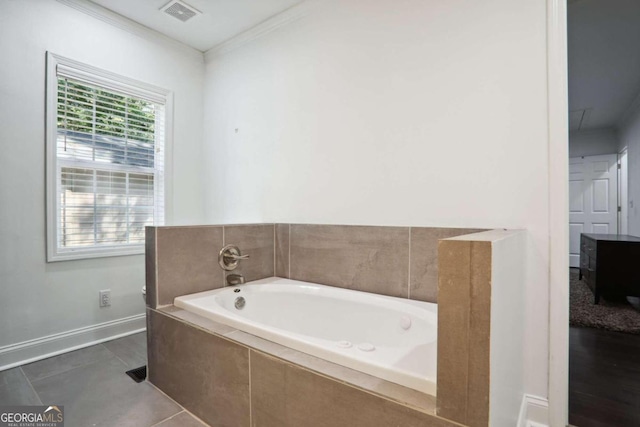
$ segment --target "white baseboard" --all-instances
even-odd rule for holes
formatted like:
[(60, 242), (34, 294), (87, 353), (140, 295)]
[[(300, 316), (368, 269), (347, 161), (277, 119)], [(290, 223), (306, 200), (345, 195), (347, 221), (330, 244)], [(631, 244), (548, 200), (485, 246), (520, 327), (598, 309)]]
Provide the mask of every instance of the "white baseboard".
[(0, 371), (36, 361), (103, 342), (140, 332), (146, 329), (145, 313), (141, 314), (51, 335), (40, 338), (0, 347)]
[(525, 394), (522, 401), (518, 422), (518, 427), (547, 427), (549, 423), (549, 415), (548, 400), (544, 398)]

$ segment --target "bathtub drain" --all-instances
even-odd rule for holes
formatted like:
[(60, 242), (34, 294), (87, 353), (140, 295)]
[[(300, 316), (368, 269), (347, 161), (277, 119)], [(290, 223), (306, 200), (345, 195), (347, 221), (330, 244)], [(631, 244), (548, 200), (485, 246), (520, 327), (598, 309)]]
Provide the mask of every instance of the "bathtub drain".
[(236, 309), (241, 310), (243, 309), (246, 303), (245, 298), (243, 297), (239, 297), (235, 299), (235, 303), (234, 304)]

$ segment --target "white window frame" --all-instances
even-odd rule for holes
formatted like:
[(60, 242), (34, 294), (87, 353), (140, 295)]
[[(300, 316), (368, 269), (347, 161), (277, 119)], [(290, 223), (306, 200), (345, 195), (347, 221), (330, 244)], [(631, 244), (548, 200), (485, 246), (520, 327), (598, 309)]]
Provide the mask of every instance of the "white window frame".
[[(167, 191), (169, 155), (172, 142), (173, 93), (168, 90), (113, 73), (60, 56), (47, 51), (46, 72), (46, 124), (45, 128), (46, 138), (46, 188), (47, 262), (94, 258), (144, 254), (145, 244), (127, 244), (69, 248), (58, 247), (59, 199), (57, 145), (57, 91), (58, 67), (64, 67), (65, 74), (70, 74), (82, 81), (133, 96), (157, 100), (165, 105), (164, 178), (164, 204), (167, 205)], [(164, 215), (166, 221), (166, 209)]]

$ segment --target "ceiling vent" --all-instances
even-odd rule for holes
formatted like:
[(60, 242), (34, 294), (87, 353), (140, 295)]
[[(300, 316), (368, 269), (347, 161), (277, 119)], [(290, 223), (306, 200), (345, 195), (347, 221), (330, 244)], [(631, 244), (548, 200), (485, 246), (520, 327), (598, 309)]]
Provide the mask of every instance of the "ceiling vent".
[(185, 22), (196, 16), (201, 14), (201, 12), (189, 5), (181, 1), (177, 0), (173, 0), (160, 9), (162, 11), (171, 16), (183, 22)]

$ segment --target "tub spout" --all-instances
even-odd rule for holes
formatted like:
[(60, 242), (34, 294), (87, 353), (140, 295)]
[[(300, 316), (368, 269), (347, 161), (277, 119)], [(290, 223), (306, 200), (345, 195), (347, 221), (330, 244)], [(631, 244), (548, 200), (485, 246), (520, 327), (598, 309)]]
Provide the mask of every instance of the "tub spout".
[(226, 279), (227, 285), (232, 286), (240, 285), (245, 283), (245, 277), (239, 274), (231, 274), (226, 277)]

